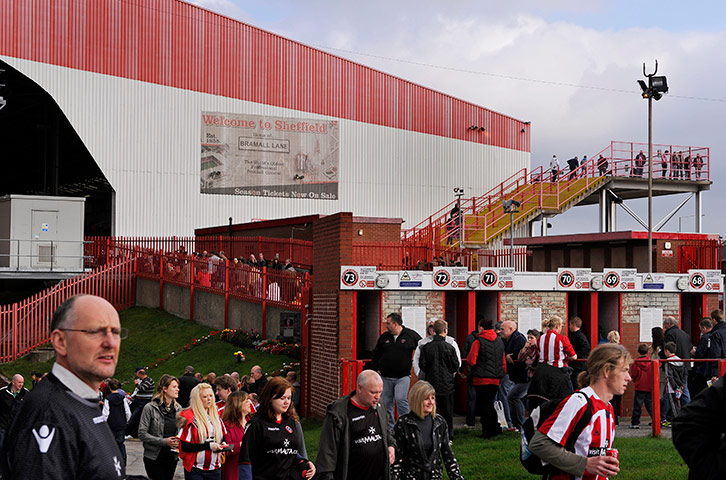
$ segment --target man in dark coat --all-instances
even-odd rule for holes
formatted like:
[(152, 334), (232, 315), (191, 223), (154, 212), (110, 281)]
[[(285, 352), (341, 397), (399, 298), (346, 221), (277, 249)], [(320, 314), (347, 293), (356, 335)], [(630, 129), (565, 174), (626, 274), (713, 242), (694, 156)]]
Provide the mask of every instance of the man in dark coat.
[[(724, 322), (724, 314), (722, 310), (718, 309), (711, 312), (711, 318), (714, 322), (713, 327), (710, 333), (710, 344), (708, 348), (706, 358), (717, 359), (722, 359), (726, 358), (726, 322)], [(710, 378), (715, 382), (718, 378), (718, 366), (716, 362), (708, 362), (706, 370), (706, 379)]]
[(0, 388), (0, 448), (2, 448), (5, 433), (10, 422), (11, 414), (15, 406), (21, 403), (24, 399), (28, 391), (24, 386), (24, 377), (19, 374), (15, 374), (12, 378), (10, 385)]
[[(677, 326), (675, 318), (671, 316), (666, 316), (663, 320), (663, 326), (665, 343), (673, 342), (676, 346), (676, 350), (675, 354), (680, 358), (684, 360), (691, 358), (691, 353), (692, 343), (688, 334)], [(690, 402), (691, 397), (687, 384), (686, 384), (680, 400), (681, 405), (684, 405)], [(660, 358), (664, 358), (665, 353), (663, 352)], [(688, 363), (686, 363), (686, 368), (688, 368)]]
[[(467, 395), (466, 416), (465, 423), (467, 427), (472, 428), (475, 426), (476, 405), (476, 391), (472, 382), (472, 377), (469, 373), (467, 376)], [(476, 341), (476, 337), (482, 330), (482, 328), (477, 326), (466, 338), (463, 346), (461, 350), (462, 359), (465, 360), (470, 352), (472, 344)], [(470, 369), (464, 360), (462, 364), (462, 372), (466, 373), (470, 372)], [(481, 316), (476, 319), (479, 322), (484, 319)]]
[[(505, 353), (508, 369), (512, 367), (519, 354), (520, 350), (525, 346), (527, 340), (525, 335), (518, 331), (517, 327), (517, 323), (511, 320), (506, 320), (501, 323), (500, 335), (505, 345)], [(507, 372), (502, 379), (498, 390), (496, 399), (501, 401), (503, 408), (509, 431), (516, 431), (514, 425), (518, 422), (513, 420), (508, 400), (508, 397), (514, 385), (514, 381)], [(522, 405), (521, 418), (522, 423), (524, 420), (524, 408)], [(514, 416), (518, 418), (516, 412)]]
[(200, 382), (194, 375), (194, 366), (186, 366), (184, 375), (179, 378), (179, 393), (177, 401), (184, 408), (189, 407), (190, 397), (191, 390)]
[(386, 409), (379, 402), (383, 388), (382, 378), (373, 370), (364, 370), (357, 378), (356, 390), (350, 394), (334, 401), (328, 406), (320, 437), (317, 459), (315, 463), (317, 471), (316, 478), (323, 480), (355, 480), (359, 479), (390, 480), (390, 466), (395, 458), (395, 443), (389, 429)]
[(431, 336), (432, 340), (421, 348), (421, 355), (419, 361), (420, 369), (425, 373), (426, 379), (436, 389), (436, 401), (438, 413), (446, 420), (449, 432), (449, 437), (453, 439), (453, 411), (455, 374), (459, 367), (459, 361), (455, 348), (445, 341), (448, 331), (448, 324), (443, 320), (435, 320), (434, 325), (435, 335)]
[(477, 409), (481, 416), (482, 428), (482, 437), (486, 439), (499, 435), (501, 431), (494, 406), (494, 400), (502, 378), (506, 373), (506, 361), (504, 351), (504, 343), (494, 330), (493, 322), (489, 319), (483, 319), (479, 324), (482, 330), (477, 336), (467, 356), (467, 362), (471, 369), (472, 381), (476, 390), (477, 402)]
[(672, 423), (674, 445), (689, 468), (689, 480), (713, 480), (726, 478), (726, 451), (723, 447), (723, 439), (726, 434), (726, 411), (723, 407), (726, 403), (726, 388), (725, 379), (721, 378), (709, 388), (697, 395), (692, 402), (684, 406)]
[(591, 348), (590, 342), (585, 334), (581, 331), (582, 321), (579, 317), (575, 316), (569, 320), (568, 325), (569, 334), (568, 335), (570, 342), (577, 355), (577, 359), (583, 359), (583, 361), (575, 361), (570, 363), (570, 367), (572, 368), (571, 380), (574, 388), (578, 389), (577, 377), (581, 372), (586, 370), (586, 363), (584, 360), (588, 358)]

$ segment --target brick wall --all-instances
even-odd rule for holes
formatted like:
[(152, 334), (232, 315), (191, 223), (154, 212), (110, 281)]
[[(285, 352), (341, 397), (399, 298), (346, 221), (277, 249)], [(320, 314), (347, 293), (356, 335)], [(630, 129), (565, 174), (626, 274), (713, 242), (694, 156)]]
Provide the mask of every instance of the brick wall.
[(534, 292), (512, 291), (502, 291), (500, 298), (500, 320), (517, 320), (518, 316), (518, 308), (523, 307), (542, 308), (542, 320), (557, 314), (564, 319), (567, 317), (567, 299), (566, 292)]
[[(374, 242), (391, 242), (400, 243), (401, 233), (401, 225), (400, 220), (392, 219), (372, 219), (368, 220), (358, 219), (354, 219), (353, 228), (353, 243)], [(393, 222), (388, 220), (394, 220)]]
[(311, 393), (310, 411), (312, 415), (322, 417), (328, 404), (340, 395), (340, 358), (351, 358), (353, 314), (352, 309), (352, 293), (339, 291), (340, 265), (350, 264), (352, 256), (352, 213), (338, 213), (317, 220), (313, 226), (313, 250), (314, 266), (312, 294), (312, 314), (310, 320), (310, 378), (302, 380)]
[(385, 318), (389, 314), (395, 312), (401, 313), (402, 307), (415, 306), (426, 307), (426, 311), (427, 321), (444, 320), (444, 291), (382, 291), (382, 317)]

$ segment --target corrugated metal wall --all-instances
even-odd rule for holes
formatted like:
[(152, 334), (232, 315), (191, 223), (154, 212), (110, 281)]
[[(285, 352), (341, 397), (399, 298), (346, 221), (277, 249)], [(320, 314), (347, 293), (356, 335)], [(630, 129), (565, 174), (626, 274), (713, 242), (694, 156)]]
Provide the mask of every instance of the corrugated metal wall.
[[(530, 129), (518, 121), (318, 51), (178, 1), (86, 0), (39, 2), (8, 0), (0, 2), (0, 57), (46, 89), (58, 103), (116, 191), (115, 235), (191, 235), (194, 228), (236, 221), (351, 210), (355, 215), (401, 217), (409, 228), (453, 199), (452, 187), (465, 187), (467, 196), (481, 194), (530, 162), (529, 145)], [(340, 172), (339, 201), (200, 195), (200, 112), (209, 111), (340, 120)], [(487, 127), (487, 132), (472, 132), (466, 128), (473, 123)]]
[[(530, 152), (530, 133), (528, 127), (522, 134), (523, 122), (329, 54), (254, 27), (177, 0), (2, 0), (0, 7), (0, 55), (24, 59), (302, 111)], [(486, 135), (467, 130), (471, 124), (486, 127)]]

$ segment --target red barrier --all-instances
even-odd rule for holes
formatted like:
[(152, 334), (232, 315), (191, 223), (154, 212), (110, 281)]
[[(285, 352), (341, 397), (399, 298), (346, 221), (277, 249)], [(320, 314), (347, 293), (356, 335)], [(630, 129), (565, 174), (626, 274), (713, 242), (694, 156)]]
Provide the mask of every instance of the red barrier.
[(365, 363), (369, 360), (361, 360), (341, 359), (341, 383), (342, 395), (347, 395), (356, 389), (356, 383), (358, 375), (363, 371)]
[[(682, 362), (685, 360), (679, 359), (652, 359), (651, 364), (653, 381), (651, 386), (652, 388), (652, 409), (653, 413), (652, 424), (652, 434), (656, 437), (660, 436), (662, 427), (660, 419), (661, 418), (660, 405), (661, 396), (660, 373), (660, 364), (665, 363)], [(685, 363), (706, 363), (717, 362), (718, 366), (718, 376), (721, 377), (726, 373), (726, 359), (687, 359)], [(692, 393), (691, 399), (694, 398)]]
[(118, 311), (135, 305), (135, 291), (133, 287), (135, 263), (135, 257), (115, 260), (98, 269), (61, 282), (50, 288), (38, 293), (23, 301), (0, 307), (0, 363), (11, 362), (49, 341), (52, 314), (63, 301), (73, 295), (82, 293), (96, 295), (106, 298)]

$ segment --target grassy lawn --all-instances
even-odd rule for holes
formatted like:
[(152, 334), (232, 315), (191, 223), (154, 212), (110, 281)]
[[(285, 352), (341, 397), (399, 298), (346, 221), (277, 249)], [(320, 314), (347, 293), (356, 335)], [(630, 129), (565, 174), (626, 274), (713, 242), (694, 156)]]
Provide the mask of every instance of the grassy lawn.
[[(457, 429), (453, 448), (460, 465), (463, 475), (467, 480), (484, 479), (534, 479), (539, 477), (528, 474), (519, 461), (520, 435), (512, 433), (506, 433), (492, 440), (483, 440), (479, 438), (480, 430)], [(615, 440), (615, 447), (620, 451), (621, 473), (617, 475), (616, 479), (647, 480), (678, 479), (687, 479), (688, 470), (669, 439), (647, 438), (624, 438)], [(315, 419), (303, 420), (303, 426), (308, 453), (311, 459), (316, 459), (322, 421)]]
[[(185, 365), (191, 365), (204, 375), (212, 371), (218, 374), (238, 371), (240, 375), (247, 374), (253, 365), (259, 364), (265, 372), (271, 372), (280, 368), (282, 364), (297, 361), (289, 357), (273, 355), (256, 351), (252, 349), (242, 349), (246, 356), (246, 361), (239, 364), (233, 354), (238, 348), (231, 344), (220, 340), (215, 336), (192, 347), (194, 340), (206, 336), (213, 330), (156, 309), (134, 307), (120, 313), (121, 325), (129, 329), (129, 337), (122, 341), (120, 357), (115, 376), (124, 383), (133, 379), (134, 369), (139, 366), (149, 366), (163, 358), (169, 359), (149, 369), (149, 375), (155, 379), (166, 373), (178, 376), (183, 375)], [(30, 385), (30, 372), (35, 371), (48, 372), (52, 367), (53, 361), (32, 364), (27, 356), (15, 362), (0, 365), (0, 373), (10, 378), (16, 372), (25, 376), (26, 386)], [(186, 345), (190, 345), (189, 350), (184, 350)]]

